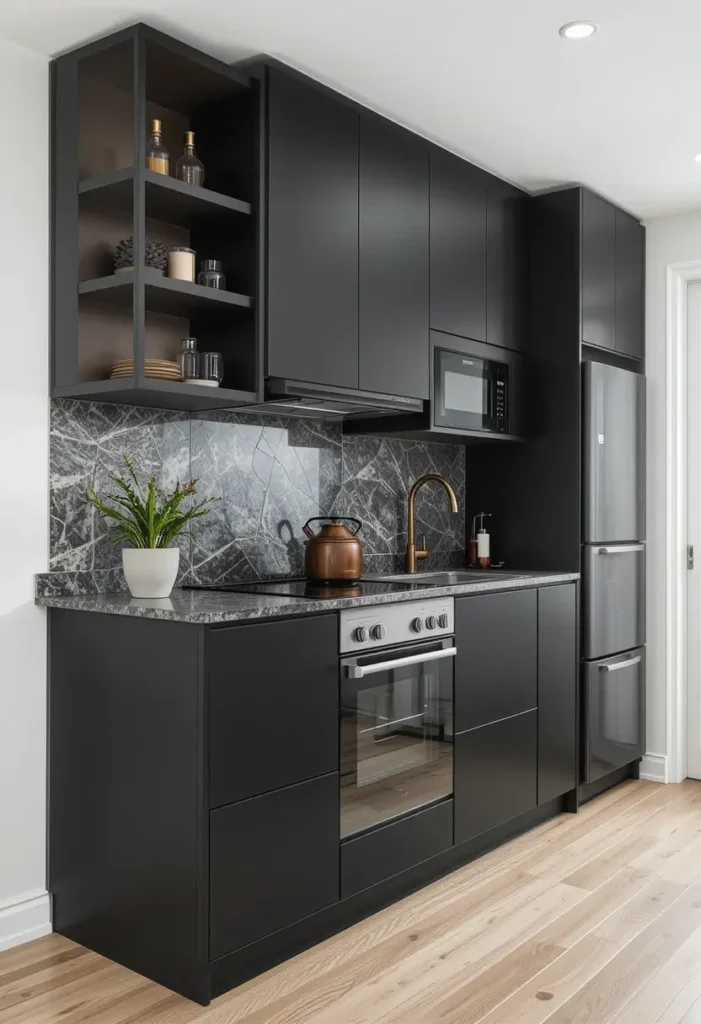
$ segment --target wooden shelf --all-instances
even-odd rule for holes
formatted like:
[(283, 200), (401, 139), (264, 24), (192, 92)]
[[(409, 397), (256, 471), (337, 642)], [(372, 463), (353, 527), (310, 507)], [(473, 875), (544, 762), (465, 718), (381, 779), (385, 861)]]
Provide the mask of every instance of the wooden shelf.
[(140, 406), (196, 412), (236, 408), (257, 403), (259, 399), (256, 393), (225, 388), (211, 388), (179, 382), (168, 382), (145, 378), (137, 385), (134, 377), (123, 380), (100, 380), (52, 388), (52, 398), (71, 398)]
[(190, 186), (177, 179), (146, 170), (139, 171), (131, 167), (79, 182), (79, 193), (85, 203), (129, 211), (133, 205), (134, 183), (136, 178), (144, 181), (146, 201), (146, 216), (151, 218), (190, 228), (193, 218), (207, 214), (247, 216), (251, 214), (251, 205), (241, 200), (202, 187)]
[[(252, 309), (253, 298), (238, 293), (209, 288), (183, 281), (167, 278), (147, 269), (144, 273), (146, 311), (188, 318), (198, 311), (220, 309)], [(116, 274), (81, 282), (79, 286), (79, 294), (101, 299), (115, 305), (130, 305), (133, 300), (134, 275)]]

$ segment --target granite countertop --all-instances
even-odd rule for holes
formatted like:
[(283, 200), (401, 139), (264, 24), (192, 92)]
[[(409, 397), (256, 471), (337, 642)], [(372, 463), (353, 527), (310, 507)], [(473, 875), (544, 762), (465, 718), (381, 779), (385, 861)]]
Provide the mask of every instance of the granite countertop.
[(578, 580), (579, 573), (535, 572), (508, 579), (495, 576), (476, 582), (450, 586), (416, 588), (412, 591), (353, 598), (313, 599), (200, 590), (175, 589), (168, 599), (135, 599), (123, 594), (91, 594), (63, 597), (42, 596), (35, 599), (38, 605), (58, 609), (140, 617), (200, 624), (215, 624), (284, 617), (293, 615), (427, 599), (433, 597), (447, 597), (568, 582)]

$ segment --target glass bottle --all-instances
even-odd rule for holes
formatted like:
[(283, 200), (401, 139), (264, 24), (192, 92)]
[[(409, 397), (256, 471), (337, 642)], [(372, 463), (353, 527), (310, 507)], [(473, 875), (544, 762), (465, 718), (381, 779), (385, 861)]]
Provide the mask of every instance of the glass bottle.
[(181, 350), (178, 355), (178, 364), (183, 381), (191, 380), (199, 378), (200, 355), (197, 351), (197, 338), (189, 337), (181, 340)]
[(217, 352), (205, 352), (201, 354), (201, 378), (210, 382), (219, 385), (223, 379), (224, 371), (223, 357), (221, 353)]
[(160, 120), (154, 119), (151, 125), (151, 132), (146, 153), (148, 169), (165, 175), (169, 175), (169, 153), (162, 140), (162, 125)]
[(200, 268), (197, 278), (197, 283), (201, 286), (224, 290), (226, 286), (226, 278), (222, 271), (222, 264), (220, 260), (206, 259), (201, 261)]
[(204, 182), (204, 166), (195, 154), (194, 139), (194, 132), (188, 130), (185, 134), (184, 152), (177, 162), (176, 167), (176, 177), (186, 183), (195, 186), (202, 186)]

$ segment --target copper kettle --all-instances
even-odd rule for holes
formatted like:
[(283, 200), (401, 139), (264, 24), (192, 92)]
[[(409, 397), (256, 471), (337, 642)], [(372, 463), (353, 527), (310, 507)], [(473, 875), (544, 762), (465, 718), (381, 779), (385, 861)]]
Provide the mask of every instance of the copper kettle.
[[(308, 520), (302, 529), (307, 537), (305, 553), (305, 574), (308, 579), (323, 583), (345, 583), (357, 581), (363, 574), (363, 547), (357, 536), (363, 524), (353, 517), (316, 517)], [(311, 523), (322, 522), (326, 524), (316, 533), (312, 530)], [(355, 526), (354, 532), (342, 523), (349, 522)]]

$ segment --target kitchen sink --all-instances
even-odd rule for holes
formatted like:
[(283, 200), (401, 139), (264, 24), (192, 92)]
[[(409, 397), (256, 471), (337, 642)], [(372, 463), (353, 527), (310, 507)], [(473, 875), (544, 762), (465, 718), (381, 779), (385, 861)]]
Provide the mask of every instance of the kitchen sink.
[(449, 586), (479, 582), (491, 579), (499, 579), (504, 580), (520, 578), (529, 575), (525, 573), (510, 573), (497, 570), (457, 570), (451, 571), (420, 573), (410, 573), (374, 576), (375, 580), (383, 582), (414, 583), (431, 586)]

